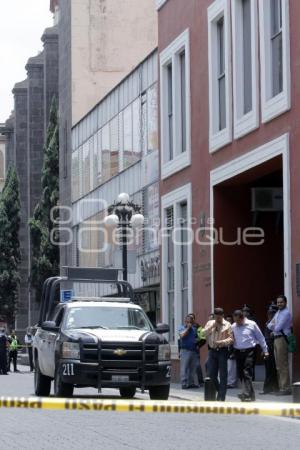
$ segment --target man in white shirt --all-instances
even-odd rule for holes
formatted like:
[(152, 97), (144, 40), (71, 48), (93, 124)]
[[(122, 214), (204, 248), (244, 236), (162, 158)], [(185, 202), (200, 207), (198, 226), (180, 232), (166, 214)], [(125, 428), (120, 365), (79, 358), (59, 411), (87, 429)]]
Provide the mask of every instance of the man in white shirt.
[(237, 369), (238, 375), (243, 385), (243, 391), (238, 397), (243, 401), (255, 401), (255, 394), (252, 383), (253, 369), (253, 363), (255, 356), (255, 348), (258, 343), (261, 347), (265, 357), (269, 357), (267, 344), (263, 335), (257, 324), (253, 321), (246, 318), (241, 310), (236, 310), (233, 315), (234, 321), (235, 322), (232, 326), (232, 329), (234, 337), (234, 347), (237, 365)]
[(274, 340), (274, 353), (278, 377), (279, 389), (280, 389), (277, 395), (290, 395), (291, 391), (289, 370), (288, 351), (288, 337), (291, 333), (292, 322), (292, 318), (287, 306), (287, 299), (283, 294), (277, 298), (277, 306), (278, 310), (273, 319), (268, 325), (268, 329), (273, 332)]

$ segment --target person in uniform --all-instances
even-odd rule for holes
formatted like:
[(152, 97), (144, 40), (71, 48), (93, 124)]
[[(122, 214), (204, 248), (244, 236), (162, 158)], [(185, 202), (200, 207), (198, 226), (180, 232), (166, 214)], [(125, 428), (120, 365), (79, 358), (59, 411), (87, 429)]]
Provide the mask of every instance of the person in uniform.
[(8, 340), (9, 340), (9, 369), (10, 371), (11, 362), (13, 362), (14, 372), (19, 372), (17, 368), (17, 360), (19, 343), (18, 339), (14, 330), (13, 330)]
[(5, 375), (7, 375), (7, 338), (5, 334), (5, 331), (2, 327), (0, 330), (0, 374)]

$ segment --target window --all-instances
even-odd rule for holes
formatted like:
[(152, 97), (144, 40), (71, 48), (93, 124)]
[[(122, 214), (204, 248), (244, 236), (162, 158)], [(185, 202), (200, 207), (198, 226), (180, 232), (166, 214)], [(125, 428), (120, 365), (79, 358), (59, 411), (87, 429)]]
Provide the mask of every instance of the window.
[(146, 129), (148, 140), (147, 149), (146, 153), (151, 151), (158, 150), (159, 147), (158, 142), (158, 101), (157, 82), (154, 86), (147, 90), (147, 111), (146, 116), (148, 119), (148, 126)]
[(90, 151), (89, 142), (86, 142), (83, 146), (83, 191), (84, 195), (90, 192)]
[(230, 27), (229, 0), (217, 0), (208, 8), (209, 70), (209, 99), (210, 121), (209, 131), (210, 139), (210, 152), (215, 151), (232, 141), (232, 128), (231, 85), (231, 57), (230, 50), (231, 46), (230, 37)]
[(189, 165), (190, 163), (190, 63), (189, 50), (189, 30), (186, 30), (160, 54), (161, 104), (161, 139), (162, 177), (165, 178)]
[(118, 173), (119, 169), (119, 127), (118, 116), (115, 117), (115, 118), (111, 120), (109, 124), (110, 126), (110, 177), (114, 176)]
[(167, 280), (168, 302), (168, 322), (170, 326), (170, 340), (173, 341), (175, 340), (175, 326), (174, 303), (174, 251), (173, 238), (174, 220), (173, 207), (171, 207), (166, 209), (167, 240), (168, 241), (167, 246)]
[(218, 120), (218, 130), (220, 131), (226, 128), (226, 86), (225, 63), (225, 58), (224, 51), (225, 53), (224, 42), (224, 16), (217, 23), (217, 27), (218, 63), (218, 111), (219, 115)]
[(245, 135), (255, 129), (259, 126), (259, 113), (257, 97), (258, 91), (258, 78), (257, 74), (258, 62), (258, 44), (257, 21), (257, 0), (232, 0), (233, 59), (233, 87), (234, 93), (233, 97), (234, 105), (234, 136), (236, 139)]
[(181, 286), (182, 308), (182, 313), (181, 311), (182, 318), (182, 322), (189, 312), (188, 307), (188, 246), (188, 232), (187, 227), (188, 223), (187, 218), (187, 202), (182, 202), (179, 206), (179, 210), (181, 233), (181, 239), (180, 237), (181, 245)]
[(168, 139), (166, 160), (168, 161), (172, 160), (174, 156), (173, 151), (173, 122), (174, 118), (173, 113), (173, 73), (172, 64), (167, 65), (167, 86), (168, 114)]
[(101, 147), (102, 151), (102, 182), (103, 182), (107, 181), (110, 177), (110, 142), (109, 123), (102, 128), (102, 143)]
[(283, 89), (283, 74), (282, 47), (283, 43), (282, 36), (282, 7), (281, 0), (272, 0), (270, 5), (271, 7), (271, 17), (270, 15), (271, 23), (270, 25), (271, 29), (271, 47), (272, 69), (272, 95), (275, 96), (281, 93)]
[(162, 197), (162, 215), (163, 219), (162, 240), (162, 276), (163, 320), (168, 321), (170, 328), (170, 333), (169, 337), (171, 342), (175, 342), (177, 331), (185, 316), (192, 307), (192, 242), (190, 242), (190, 235), (191, 199), (191, 185), (189, 184), (169, 193)]
[(289, 21), (289, 0), (259, 0), (261, 47), (261, 73), (262, 121), (267, 122), (290, 109), (291, 102), (290, 97), (290, 54)]
[(186, 152), (186, 60), (185, 51), (180, 54), (180, 71), (181, 81), (180, 85), (181, 91), (181, 111), (180, 109), (181, 115), (181, 153)]
[(77, 149), (76, 151), (72, 153), (72, 201), (74, 201), (78, 200), (79, 196), (79, 152)]

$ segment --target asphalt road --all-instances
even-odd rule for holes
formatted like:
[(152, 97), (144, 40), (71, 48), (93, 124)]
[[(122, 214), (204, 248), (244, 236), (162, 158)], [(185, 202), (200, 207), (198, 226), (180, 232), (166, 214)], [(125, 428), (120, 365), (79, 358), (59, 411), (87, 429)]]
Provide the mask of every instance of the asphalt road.
[[(294, 450), (299, 447), (300, 437), (300, 421), (293, 419), (287, 419), (263, 417), (224, 416), (159, 414), (148, 414), (68, 411), (48, 411), (0, 409), (0, 449), (8, 448), (12, 450), (49, 450), (70, 450), (89, 449), (120, 450), (125, 449), (146, 450), (159, 449), (166, 450), (183, 449), (236, 450)], [(33, 375), (26, 372), (5, 376), (0, 376), (0, 395), (28, 396), (33, 394)], [(88, 395), (96, 394), (96, 390), (77, 390), (74, 395)], [(104, 391), (105, 396), (110, 391)], [(139, 398), (146, 398), (140, 394)]]

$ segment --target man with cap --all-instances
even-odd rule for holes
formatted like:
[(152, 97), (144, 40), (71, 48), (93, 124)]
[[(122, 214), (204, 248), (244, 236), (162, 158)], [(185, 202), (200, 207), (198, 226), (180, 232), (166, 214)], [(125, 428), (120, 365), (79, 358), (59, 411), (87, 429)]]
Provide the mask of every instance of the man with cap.
[(209, 349), (209, 353), (207, 363), (207, 367), (208, 375), (214, 383), (217, 393), (217, 401), (225, 401), (227, 389), (228, 367), (227, 363), (228, 359), (228, 348), (233, 342), (233, 335), (230, 323), (224, 319), (224, 310), (221, 308), (214, 308), (214, 319), (208, 321), (204, 329)]
[(5, 331), (2, 327), (0, 330), (0, 374), (5, 375), (7, 375), (7, 338), (5, 334)]

